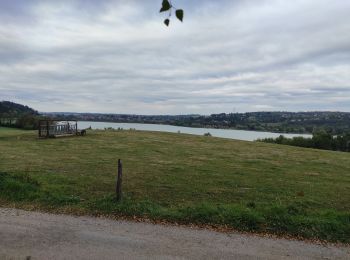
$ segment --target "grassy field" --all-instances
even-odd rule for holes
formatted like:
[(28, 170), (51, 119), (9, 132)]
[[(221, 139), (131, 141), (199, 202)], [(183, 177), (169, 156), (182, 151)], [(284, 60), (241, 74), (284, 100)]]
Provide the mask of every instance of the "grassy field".
[[(238, 141), (181, 134), (131, 131), (89, 131), (86, 137), (38, 140), (35, 132), (0, 128), (0, 205), (30, 209), (35, 209), (67, 213), (118, 216), (134, 216), (173, 222), (216, 225), (248, 231), (278, 234), (331, 241), (350, 242), (350, 153), (332, 152), (261, 143)], [(123, 181), (124, 199), (122, 203), (116, 203), (114, 197), (115, 182), (118, 157), (123, 160), (124, 177)]]

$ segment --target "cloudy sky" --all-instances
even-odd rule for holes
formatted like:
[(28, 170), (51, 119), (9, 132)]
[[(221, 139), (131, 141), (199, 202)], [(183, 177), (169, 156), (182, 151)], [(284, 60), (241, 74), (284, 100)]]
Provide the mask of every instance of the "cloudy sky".
[(166, 14), (158, 14), (162, 0), (0, 0), (0, 100), (8, 100), (28, 105), (40, 111), (64, 111), (154, 114), (173, 114), (233, 112), (282, 110), (287, 111), (329, 110), (350, 111), (350, 1), (344, 0), (173, 0), (174, 6), (185, 9), (185, 18), (182, 24), (173, 17), (169, 29), (162, 23)]

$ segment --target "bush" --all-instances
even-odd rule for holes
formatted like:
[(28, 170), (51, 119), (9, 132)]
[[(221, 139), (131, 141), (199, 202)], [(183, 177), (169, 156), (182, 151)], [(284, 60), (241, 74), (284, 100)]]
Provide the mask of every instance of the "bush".
[(331, 134), (324, 131), (317, 131), (319, 132), (314, 132), (312, 138), (296, 137), (291, 138), (287, 138), (282, 135), (275, 139), (271, 138), (259, 139), (257, 141), (261, 142), (281, 144), (301, 147), (310, 148), (329, 150), (341, 151), (348, 152), (350, 151), (350, 133), (342, 134), (344, 135), (332, 136)]

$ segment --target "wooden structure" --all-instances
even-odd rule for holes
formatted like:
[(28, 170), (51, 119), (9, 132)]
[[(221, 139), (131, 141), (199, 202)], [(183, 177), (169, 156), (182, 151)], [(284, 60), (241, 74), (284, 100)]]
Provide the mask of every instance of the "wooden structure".
[(50, 138), (67, 136), (80, 135), (85, 135), (86, 131), (84, 130), (78, 130), (77, 125), (77, 121), (69, 121), (49, 120), (40, 120), (39, 123), (38, 132), (39, 138)]

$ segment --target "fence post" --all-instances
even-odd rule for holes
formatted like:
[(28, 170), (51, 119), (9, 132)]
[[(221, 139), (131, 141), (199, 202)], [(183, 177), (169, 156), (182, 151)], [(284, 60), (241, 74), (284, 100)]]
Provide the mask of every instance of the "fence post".
[(122, 199), (122, 164), (121, 159), (118, 159), (118, 173), (116, 187), (116, 191), (117, 201), (121, 201)]
[(46, 137), (48, 138), (50, 136), (49, 133), (49, 127), (50, 129), (49, 125), (49, 121), (47, 120), (46, 124), (47, 130)]

